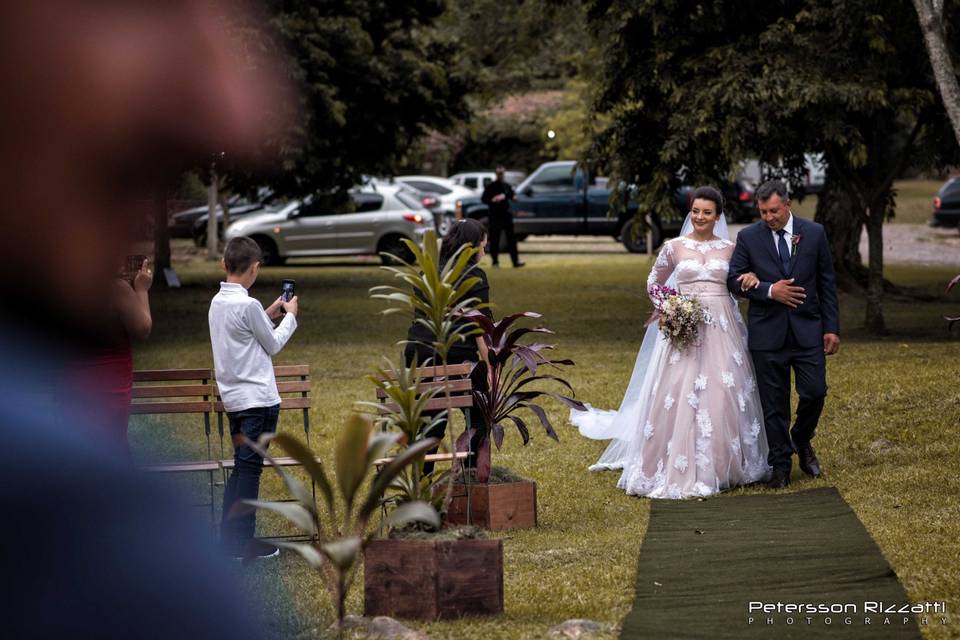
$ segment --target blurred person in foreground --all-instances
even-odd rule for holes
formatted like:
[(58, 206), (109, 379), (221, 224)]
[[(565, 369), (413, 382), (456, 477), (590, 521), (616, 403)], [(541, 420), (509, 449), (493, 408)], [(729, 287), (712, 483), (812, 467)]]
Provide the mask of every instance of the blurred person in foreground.
[(250, 65), (224, 28), (226, 9), (208, 0), (91, 3), (49, 0), (41, 3), (2, 3), (0, 10), (0, 188), (4, 194), (4, 233), (0, 235), (0, 385), (0, 435), (5, 449), (0, 474), (3, 539), (0, 555), (5, 596), (1, 610), (5, 638), (259, 638), (265, 636), (217, 549), (209, 528), (174, 497), (68, 426), (70, 416), (56, 416), (49, 392), (74, 354), (103, 342), (109, 330), (110, 295), (116, 267), (129, 251), (132, 227), (150, 197), (191, 163), (221, 150), (237, 155), (253, 152), (263, 136), (264, 108), (278, 96), (265, 91), (271, 64)]
[(263, 458), (246, 443), (246, 439), (257, 442), (262, 434), (276, 432), (281, 403), (271, 358), (285, 346), (297, 328), (298, 297), (294, 296), (288, 301), (281, 296), (266, 309), (248, 292), (258, 278), (262, 252), (256, 242), (246, 236), (230, 239), (224, 250), (223, 262), (226, 278), (211, 303), (208, 317), (217, 385), (228, 418), (235, 463), (224, 490), (221, 542), (228, 556), (238, 559), (268, 558), (279, 555), (279, 547), (254, 537), (257, 512), (232, 513), (236, 502), (258, 499)]

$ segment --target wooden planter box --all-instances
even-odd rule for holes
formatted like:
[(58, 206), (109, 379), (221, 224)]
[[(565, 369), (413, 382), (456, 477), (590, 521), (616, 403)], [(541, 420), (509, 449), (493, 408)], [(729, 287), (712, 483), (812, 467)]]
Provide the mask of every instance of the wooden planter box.
[(364, 554), (364, 615), (369, 616), (384, 616), (421, 619), (456, 618), (465, 616), (496, 615), (503, 612), (503, 564), (502, 541), (469, 539), (448, 541), (377, 539), (370, 542)]
[(457, 525), (467, 524), (467, 492), (470, 491), (470, 524), (490, 530), (504, 530), (518, 528), (533, 528), (537, 526), (537, 512), (536, 483), (531, 481), (501, 484), (454, 484), (453, 497), (446, 519), (446, 524)]

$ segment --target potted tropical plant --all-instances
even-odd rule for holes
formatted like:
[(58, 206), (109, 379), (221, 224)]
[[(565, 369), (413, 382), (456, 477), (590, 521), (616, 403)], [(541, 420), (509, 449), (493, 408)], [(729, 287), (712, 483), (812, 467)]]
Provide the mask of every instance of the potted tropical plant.
[[(475, 615), (494, 615), (503, 612), (503, 553), (501, 541), (488, 539), (477, 529), (440, 529), (440, 523), (424, 520), (402, 523), (397, 518), (387, 516), (388, 536), (369, 541), (364, 557), (364, 615), (423, 619), (454, 618)], [(415, 367), (396, 367), (392, 365), (369, 378), (388, 400), (391, 410), (384, 414), (376, 404), (381, 427), (401, 433), (400, 447), (416, 445), (435, 420), (442, 417), (425, 414), (423, 408), (438, 392), (437, 387), (423, 389)], [(384, 499), (388, 513), (411, 504), (443, 503), (444, 492), (437, 489), (453, 471), (424, 474), (422, 470), (422, 448), (415, 461), (394, 478)]]
[[(389, 485), (405, 467), (422, 457), (424, 452), (437, 444), (437, 439), (420, 440), (407, 446), (386, 464), (364, 490), (365, 482), (376, 461), (396, 446), (402, 435), (395, 433), (376, 433), (372, 419), (354, 414), (339, 435), (334, 454), (337, 495), (322, 463), (306, 445), (287, 434), (264, 434), (257, 442), (247, 441), (272, 467), (282, 480), (294, 500), (289, 502), (248, 500), (237, 507), (269, 510), (281, 515), (311, 538), (310, 542), (275, 541), (278, 546), (295, 551), (321, 576), (335, 603), (339, 630), (345, 617), (345, 600), (359, 566), (359, 559), (376, 532), (371, 531), (370, 519), (380, 507), (383, 496)], [(440, 527), (440, 516), (427, 502), (415, 501), (399, 506), (391, 512), (384, 522), (385, 526), (400, 526), (413, 522), (432, 527)], [(318, 489), (325, 511), (321, 514), (310, 490), (273, 461), (266, 449), (272, 441), (302, 465)]]
[[(543, 397), (551, 397), (573, 408), (584, 410), (584, 405), (572, 397), (574, 390), (564, 378), (545, 372), (575, 365), (572, 360), (554, 360), (544, 355), (555, 346), (543, 343), (524, 344), (521, 339), (531, 334), (554, 334), (543, 326), (534, 327), (516, 326), (522, 319), (540, 319), (540, 314), (522, 311), (493, 322), (482, 313), (471, 313), (466, 316), (480, 327), (480, 335), (487, 348), (487, 361), (478, 363), (471, 373), (475, 409), (483, 416), (484, 433), (476, 434), (470, 426), (458, 440), (457, 445), (460, 449), (472, 440), (478, 443), (473, 482), (455, 486), (454, 498), (445, 516), (447, 522), (456, 523), (470, 521), (492, 530), (535, 527), (537, 523), (536, 484), (501, 471), (491, 480), (491, 442), (501, 449), (508, 422), (517, 429), (525, 446), (530, 443), (530, 429), (520, 412), (527, 411), (535, 416), (549, 437), (559, 442), (559, 438), (539, 400)], [(570, 396), (543, 388), (542, 384), (553, 384), (570, 392)]]

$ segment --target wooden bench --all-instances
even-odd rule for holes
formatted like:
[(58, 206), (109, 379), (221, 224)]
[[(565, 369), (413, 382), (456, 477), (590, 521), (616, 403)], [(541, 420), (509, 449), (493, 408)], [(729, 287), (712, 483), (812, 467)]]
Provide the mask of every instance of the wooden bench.
[[(226, 473), (235, 466), (234, 458), (229, 457), (225, 441), (228, 431), (225, 427), (225, 412), (211, 369), (169, 369), (165, 370), (143, 370), (134, 372), (132, 415), (196, 414), (204, 416), (202, 421), (206, 443), (206, 459), (144, 465), (141, 469), (148, 472), (169, 473), (184, 473), (203, 472), (209, 475), (210, 502), (199, 504), (210, 509), (211, 521), (216, 525), (215, 512), (216, 502), (215, 498), (216, 474), (220, 475), (220, 483), (226, 483)], [(281, 396), (281, 410), (300, 410), (308, 448), (310, 444), (310, 365), (280, 365), (274, 367), (278, 391)], [(280, 466), (296, 466), (300, 463), (288, 456), (273, 459)], [(212, 417), (215, 413), (218, 437), (218, 449), (214, 448), (212, 434)]]
[(215, 475), (222, 472), (219, 456), (214, 456), (211, 437), (211, 417), (214, 409), (213, 400), (216, 390), (211, 369), (191, 369), (140, 370), (133, 373), (131, 415), (192, 415), (201, 416), (206, 441), (207, 459), (146, 465), (141, 467), (144, 471), (166, 473), (207, 473), (209, 477), (210, 502), (198, 504), (209, 508), (213, 520), (215, 505), (214, 493)]
[[(281, 412), (289, 410), (297, 410), (302, 412), (302, 425), (305, 435), (307, 445), (310, 449), (310, 425), (309, 410), (311, 406), (310, 389), (311, 385), (309, 365), (280, 365), (274, 367), (274, 373), (281, 398), (280, 407)], [(225, 410), (219, 396), (219, 391), (215, 388), (216, 399), (214, 403), (214, 409), (216, 413), (218, 429), (222, 442), (224, 435)], [(289, 457), (277, 457), (272, 459), (279, 466), (298, 466), (299, 462)], [(235, 463), (234, 459), (222, 456), (221, 464), (225, 470), (232, 469)]]

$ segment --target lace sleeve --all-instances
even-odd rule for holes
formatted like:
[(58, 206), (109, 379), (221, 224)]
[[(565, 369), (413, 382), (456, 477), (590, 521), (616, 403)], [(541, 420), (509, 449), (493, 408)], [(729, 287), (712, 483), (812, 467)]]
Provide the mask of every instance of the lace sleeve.
[(657, 284), (664, 285), (674, 271), (675, 265), (673, 242), (668, 241), (664, 243), (658, 256), (649, 274), (647, 281), (647, 289), (649, 294), (651, 287)]

